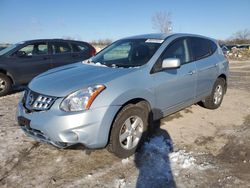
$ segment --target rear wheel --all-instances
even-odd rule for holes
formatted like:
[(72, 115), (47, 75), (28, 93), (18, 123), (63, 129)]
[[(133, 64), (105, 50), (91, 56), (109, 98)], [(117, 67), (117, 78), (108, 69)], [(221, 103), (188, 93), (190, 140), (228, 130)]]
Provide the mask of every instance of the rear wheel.
[(4, 96), (4, 95), (8, 94), (11, 88), (11, 81), (5, 74), (1, 73), (0, 74), (0, 96)]
[(203, 101), (202, 102), (204, 107), (210, 109), (214, 109), (218, 108), (221, 104), (224, 96), (225, 90), (225, 80), (222, 78), (218, 78), (215, 83), (213, 87), (213, 90), (210, 96), (209, 96)]
[(135, 153), (136, 149), (138, 149), (146, 138), (148, 125), (148, 109), (142, 103), (144, 102), (140, 102), (134, 105), (130, 104), (126, 106), (119, 112), (114, 121), (111, 132), (110, 136), (110, 140), (108, 146), (108, 150), (113, 153), (117, 156), (121, 158), (125, 158)]

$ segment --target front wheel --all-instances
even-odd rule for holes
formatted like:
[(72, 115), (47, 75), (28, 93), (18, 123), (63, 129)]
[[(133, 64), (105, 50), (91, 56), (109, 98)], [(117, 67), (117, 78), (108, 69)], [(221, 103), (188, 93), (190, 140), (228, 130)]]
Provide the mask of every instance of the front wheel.
[(209, 96), (203, 101), (202, 102), (205, 108), (212, 109), (216, 109), (221, 105), (225, 92), (225, 80), (222, 78), (218, 78), (215, 83), (213, 87), (213, 89), (211, 95)]
[(115, 154), (117, 156), (121, 158), (125, 158), (135, 153), (135, 152), (143, 142), (146, 136), (148, 125), (148, 112), (147, 108), (139, 103), (138, 103), (134, 105), (130, 104), (126, 106), (119, 112), (114, 121), (111, 132), (110, 136), (110, 140), (107, 149), (111, 152)]

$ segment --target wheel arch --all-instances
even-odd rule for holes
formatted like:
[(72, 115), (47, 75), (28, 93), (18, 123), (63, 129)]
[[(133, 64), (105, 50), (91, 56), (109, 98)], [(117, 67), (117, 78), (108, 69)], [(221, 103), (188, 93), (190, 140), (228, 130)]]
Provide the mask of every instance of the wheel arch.
[(113, 125), (116, 118), (120, 111), (126, 106), (130, 104), (135, 105), (140, 102), (146, 102), (144, 103), (148, 106), (147, 107), (149, 114), (151, 111), (151, 106), (149, 101), (144, 98), (140, 97), (136, 97), (138, 98), (133, 98), (124, 102), (120, 107), (118, 111), (116, 113), (114, 117), (110, 126), (109, 131), (108, 140), (106, 145), (108, 145), (110, 140), (110, 137)]
[(13, 85), (15, 83), (13, 78), (11, 74), (10, 74), (5, 70), (0, 68), (0, 73), (5, 74), (11, 81)]

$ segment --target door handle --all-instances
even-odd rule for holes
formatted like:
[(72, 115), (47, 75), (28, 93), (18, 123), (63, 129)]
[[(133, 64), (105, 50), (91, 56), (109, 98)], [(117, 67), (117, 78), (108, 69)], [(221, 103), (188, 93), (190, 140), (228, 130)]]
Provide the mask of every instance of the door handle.
[(195, 73), (194, 69), (193, 71), (190, 71), (186, 74), (191, 75), (195, 74)]

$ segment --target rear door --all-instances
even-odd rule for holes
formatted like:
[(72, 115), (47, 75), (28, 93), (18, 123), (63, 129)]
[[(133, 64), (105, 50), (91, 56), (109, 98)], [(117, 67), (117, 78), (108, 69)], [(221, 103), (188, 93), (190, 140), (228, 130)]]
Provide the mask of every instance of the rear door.
[(76, 62), (85, 60), (91, 57), (92, 56), (90, 46), (86, 45), (88, 44), (77, 42), (70, 42), (70, 44), (72, 48), (73, 52), (72, 53), (72, 59)]
[(52, 56), (52, 66), (55, 67), (66, 65), (71, 63), (76, 62), (72, 57), (72, 51), (71, 47), (68, 42), (60, 41), (56, 41), (54, 42), (50, 42), (50, 49)]
[[(157, 72), (152, 75), (154, 80), (155, 85), (156, 101), (157, 105), (161, 111), (165, 112), (169, 112), (174, 111), (182, 106), (192, 103), (195, 96), (196, 86), (196, 69), (195, 62), (191, 62), (189, 52), (188, 46), (186, 38), (180, 38), (170, 43), (161, 57), (159, 62), (155, 63), (157, 67), (161, 67), (162, 60), (168, 58), (178, 58), (181, 62), (181, 68), (161, 70)], [(160, 62), (160, 66), (156, 64)]]
[(217, 57), (213, 54), (216, 50), (217, 49), (217, 45), (212, 41), (211, 40), (197, 37), (190, 37), (188, 42), (191, 50), (191, 57), (192, 61), (195, 61), (197, 69), (197, 81), (196, 96), (197, 98), (204, 97), (210, 94), (212, 90), (213, 85), (216, 79), (218, 72), (218, 61)]
[(14, 70), (13, 76), (17, 83), (27, 83), (33, 78), (39, 74), (46, 71), (51, 68), (52, 68), (51, 63), (51, 55), (48, 54), (48, 43), (46, 42), (34, 42), (36, 43), (32, 43), (25, 45), (18, 50), (13, 53), (9, 58), (9, 62), (13, 68)]

